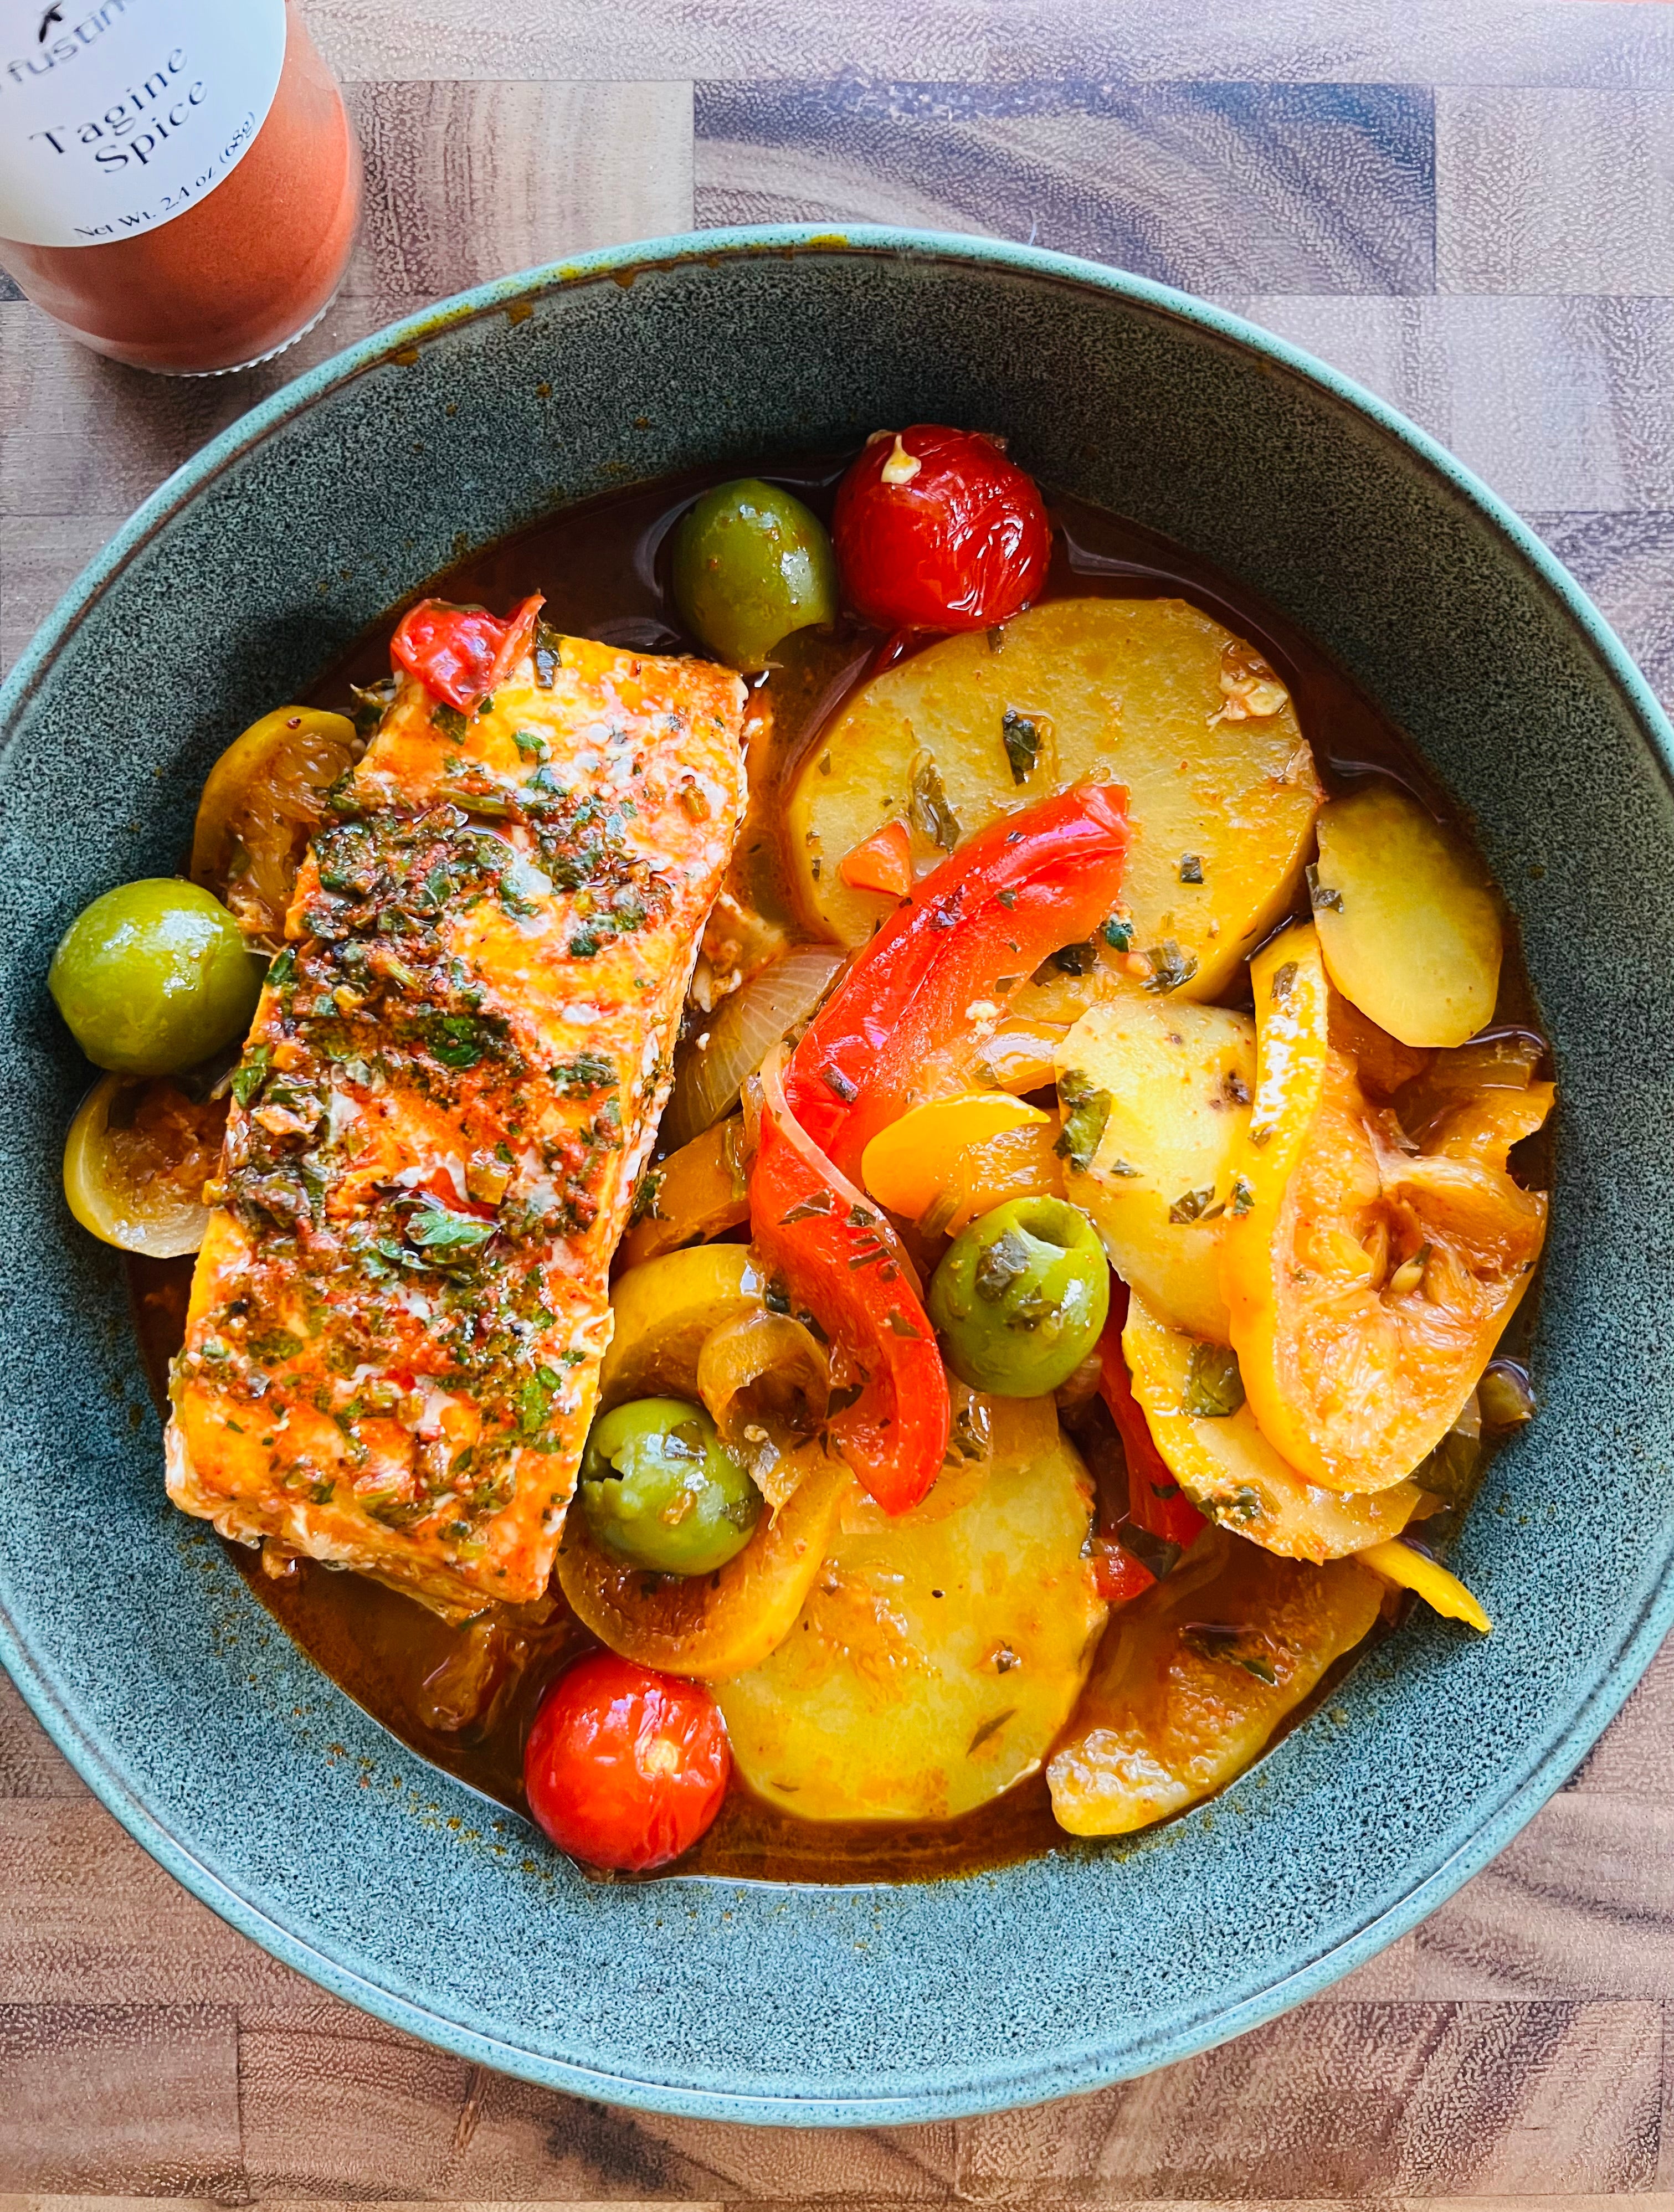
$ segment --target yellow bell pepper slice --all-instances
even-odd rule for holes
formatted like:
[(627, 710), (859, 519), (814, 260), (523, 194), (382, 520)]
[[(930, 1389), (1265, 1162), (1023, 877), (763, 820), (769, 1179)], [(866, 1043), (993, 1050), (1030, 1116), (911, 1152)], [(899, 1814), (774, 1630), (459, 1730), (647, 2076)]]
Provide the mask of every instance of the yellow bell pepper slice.
[(1482, 1606), (1463, 1583), (1442, 1565), (1397, 1539), (1371, 1546), (1357, 1555), (1364, 1565), (1393, 1583), (1418, 1595), (1432, 1609), (1446, 1617), (1459, 1620), (1484, 1634), (1491, 1632), (1492, 1624)]
[(896, 1215), (915, 1221), (922, 1218), (954, 1183), (962, 1158), (971, 1148), (1030, 1127), (1047, 1126), (1050, 1117), (1041, 1109), (1003, 1091), (981, 1091), (929, 1101), (912, 1109), (872, 1139), (861, 1158), (861, 1180), (869, 1194)]

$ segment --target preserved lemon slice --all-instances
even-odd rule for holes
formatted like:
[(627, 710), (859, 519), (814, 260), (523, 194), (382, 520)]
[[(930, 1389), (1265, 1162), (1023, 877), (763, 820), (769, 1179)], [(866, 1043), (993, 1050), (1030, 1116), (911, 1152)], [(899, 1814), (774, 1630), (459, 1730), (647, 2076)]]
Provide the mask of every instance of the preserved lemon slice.
[(1529, 1064), (1483, 1066), (1478, 1048), (1464, 1048), (1465, 1088), (1448, 1088), (1446, 1065), (1433, 1066), (1414, 1092), (1439, 1103), (1407, 1132), (1372, 1109), (1351, 1061), (1329, 1046), (1326, 982), (1315, 929), (1298, 923), (1265, 948), (1251, 964), (1257, 1034), (1257, 1081), (1222, 1250), (1222, 1284), (1248, 1403), (1269, 1443), (1309, 1481), (1351, 1493), (1390, 1489), (1411, 1474), (1455, 1422), (1529, 1284), (1544, 1235), (1546, 1198), (1522, 1188), (1506, 1170), (1509, 1146), (1541, 1126), (1552, 1101), (1551, 1085), (1528, 1081)]
[(762, 1664), (793, 1627), (823, 1559), (853, 1478), (844, 1463), (825, 1456), (817, 1443), (804, 1448), (804, 1465), (796, 1471), (794, 1492), (776, 1513), (764, 1516), (746, 1549), (716, 1572), (693, 1576), (661, 1576), (606, 1556), (594, 1541), (583, 1513), (570, 1510), (557, 1571), (563, 1595), (582, 1623), (611, 1650), (641, 1664), (676, 1674), (722, 1680)]
[(1134, 1291), (1122, 1340), (1134, 1390), (1160, 1454), (1187, 1496), (1205, 1514), (1271, 1553), (1317, 1562), (1366, 1552), (1368, 1547), (1399, 1534), (1418, 1506), (1421, 1492), (1409, 1481), (1367, 1496), (1348, 1496), (1307, 1481), (1269, 1444), (1245, 1402), (1234, 1354), (1168, 1327)]
[(277, 949), (302, 855), (324, 813), (328, 791), (354, 763), (362, 748), (353, 722), (341, 714), (295, 706), (277, 708), (250, 726), (220, 756), (204, 784), (194, 828), (191, 878), (221, 896), (249, 939)]
[(1173, 1574), (1119, 1610), (1069, 1729), (1047, 1767), (1053, 1810), (1060, 1824), (1075, 1835), (1099, 1836), (1131, 1832), (1202, 1800), (1236, 1778), (1265, 1747), (1277, 1726), (1313, 1690), (1329, 1667), (1367, 1636), (1379, 1612), (1383, 1585), (1357, 1560), (1344, 1559), (1318, 1566), (1276, 1558), (1219, 1530), (1209, 1530)]

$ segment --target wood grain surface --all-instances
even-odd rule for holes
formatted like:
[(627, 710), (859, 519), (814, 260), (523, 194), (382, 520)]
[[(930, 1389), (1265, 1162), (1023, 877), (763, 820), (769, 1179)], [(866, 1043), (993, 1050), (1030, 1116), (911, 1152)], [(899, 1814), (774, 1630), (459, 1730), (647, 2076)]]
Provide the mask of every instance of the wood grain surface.
[[(338, 304), (299, 349), (247, 378), (175, 383), (146, 380), (82, 353), (20, 299), (0, 299), (0, 659), (9, 663), (74, 574), (132, 507), (204, 441), (305, 365), (414, 306), (505, 270), (639, 234), (771, 216), (915, 221), (1061, 246), (1214, 295), (1354, 374), (1433, 428), (1526, 514), (1604, 605), (1665, 700), (1674, 699), (1674, 7), (1592, 0), (305, 0), (314, 29), (345, 77), (370, 167), (366, 234)], [(0, 2208), (208, 2203), (907, 2203), (928, 2200), (1070, 2206), (1555, 2205), (1572, 2212), (1628, 2197), (1674, 2212), (1674, 1656), (1665, 1652), (1580, 1771), (1503, 1855), (1422, 1927), (1318, 2002), (1202, 2058), (1092, 2097), (962, 2124), (840, 2135), (644, 2119), (535, 2089), (428, 2049), (322, 1995), (216, 1919), (139, 1851), (83, 1788), (0, 1676)]]

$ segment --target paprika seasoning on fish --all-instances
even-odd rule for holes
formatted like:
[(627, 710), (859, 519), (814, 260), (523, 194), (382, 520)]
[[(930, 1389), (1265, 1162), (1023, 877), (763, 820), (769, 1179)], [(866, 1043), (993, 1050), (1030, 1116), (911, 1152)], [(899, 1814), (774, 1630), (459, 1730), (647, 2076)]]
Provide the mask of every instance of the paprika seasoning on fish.
[(120, 362), (167, 374), (209, 374), (247, 366), (283, 349), (323, 314), (340, 283), (354, 246), (361, 208), (362, 161), (337, 82), (314, 47), (292, 0), (0, 0), (0, 263), (31, 299), (93, 349)]

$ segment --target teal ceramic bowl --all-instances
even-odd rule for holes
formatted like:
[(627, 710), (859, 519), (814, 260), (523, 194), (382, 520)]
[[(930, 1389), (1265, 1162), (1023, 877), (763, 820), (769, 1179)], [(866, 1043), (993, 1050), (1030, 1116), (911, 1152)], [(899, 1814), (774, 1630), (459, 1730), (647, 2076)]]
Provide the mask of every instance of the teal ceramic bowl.
[[(667, 240), (507, 280), (356, 348), (281, 391), (167, 482), (75, 586), (0, 694), (0, 1595), (4, 1660), (60, 1746), (135, 1838), (220, 1914), (332, 1991), (472, 2060), (620, 2105), (767, 2123), (876, 2124), (963, 2115), (1085, 2089), (1198, 2051), (1316, 1992), (1413, 1925), (1505, 1844), (1593, 1742), (1674, 1620), (1674, 1373), (1665, 1351), (1674, 1269), (1655, 1206), (1674, 1145), (1665, 1040), (1674, 1020), (1674, 735), (1604, 623), (1526, 530), (1425, 436), (1315, 362), (1209, 307), (1121, 274), (1040, 252), (934, 236), (769, 231)], [(1556, 1050), (1562, 1103), (1554, 1231), (1536, 1357), (1543, 1416), (1499, 1461), (1462, 1543), (1462, 1568), (1499, 1625), (1486, 1641), (1421, 1614), (1226, 1796), (1149, 1837), (927, 1886), (796, 1889), (686, 1879), (612, 1888), (581, 1881), (520, 1827), (395, 1744), (295, 1653), (206, 1534), (171, 1511), (115, 1258), (74, 1228), (58, 1194), (61, 1134), (88, 1075), (46, 998), (48, 955), (76, 910), (114, 881), (173, 868), (200, 781), (225, 735), (298, 688), (386, 605), (477, 544), (574, 499), (702, 462), (838, 445), (888, 422), (930, 418), (1004, 427), (1037, 473), (1165, 532), (1235, 573), (1315, 635), (1391, 712), (1469, 810), (1516, 914)]]

